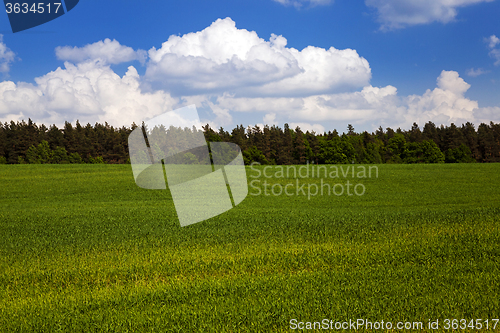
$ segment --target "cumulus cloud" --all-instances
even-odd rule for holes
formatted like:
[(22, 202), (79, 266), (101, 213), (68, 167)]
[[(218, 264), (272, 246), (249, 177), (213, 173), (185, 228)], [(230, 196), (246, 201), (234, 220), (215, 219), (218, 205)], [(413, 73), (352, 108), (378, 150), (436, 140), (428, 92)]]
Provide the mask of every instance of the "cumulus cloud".
[(327, 93), (362, 87), (368, 83), (371, 77), (371, 70), (368, 62), (353, 49), (339, 50), (334, 48), (326, 49), (310, 46), (301, 51), (286, 47), (288, 41), (282, 36), (272, 35), (269, 41), (260, 38), (256, 32), (236, 28), (235, 22), (227, 18), (218, 20), (202, 31), (181, 36), (171, 36), (160, 49), (152, 48), (149, 52), (149, 59), (145, 79), (157, 87), (161, 87), (180, 95), (193, 95), (207, 93), (231, 92), (241, 96), (303, 96), (312, 94)]
[[(216, 104), (223, 108), (237, 112), (248, 112), (265, 114), (264, 119), (297, 124), (302, 124), (307, 128), (313, 128), (311, 124), (320, 124), (328, 122), (361, 124), (365, 127), (377, 128), (379, 126), (386, 126), (408, 128), (415, 122), (423, 124), (431, 120), (437, 124), (463, 123), (469, 121), (473, 122), (477, 121), (478, 103), (465, 97), (465, 94), (470, 87), (455, 71), (442, 71), (437, 80), (437, 87), (432, 90), (428, 90), (422, 95), (398, 96), (396, 87), (392, 86), (380, 87), (366, 86), (361, 91), (345, 93), (314, 95), (302, 98), (289, 98), (285, 97), (277, 98), (241, 98), (231, 95), (219, 96)], [(482, 114), (486, 114), (483, 109)]]
[(484, 2), (491, 2), (494, 0), (365, 0), (365, 4), (370, 7), (376, 9), (378, 17), (382, 30), (403, 28), (403, 27), (434, 22), (438, 22), (447, 23), (454, 20), (458, 12), (458, 8), (472, 5)]
[(139, 50), (135, 51), (130, 47), (122, 45), (117, 40), (111, 40), (107, 38), (103, 41), (99, 41), (95, 43), (87, 45), (83, 47), (73, 47), (67, 46), (61, 47), (57, 47), (55, 51), (58, 59), (65, 61), (70, 61), (74, 63), (78, 63), (90, 60), (98, 60), (106, 64), (117, 64), (137, 60), (143, 63), (146, 61), (147, 55), (145, 50)]
[(143, 93), (140, 88), (140, 78), (135, 68), (131, 65), (123, 78), (116, 74), (109, 66), (103, 65), (97, 61), (89, 61), (76, 65), (66, 62), (64, 70), (60, 68), (41, 77), (35, 79), (36, 84), (20, 83), (16, 84), (10, 81), (0, 82), (0, 120), (9, 121), (17, 117), (30, 118), (43, 123), (60, 125), (67, 121), (73, 122), (79, 119), (82, 123), (107, 122), (116, 126), (129, 126), (133, 122), (144, 120), (172, 109), (177, 102), (168, 93), (161, 91), (150, 93)]
[(500, 122), (500, 107), (482, 107), (484, 108), (479, 108), (475, 110), (474, 111), (474, 116), (477, 122), (480, 123), (484, 123), (489, 124), (491, 121), (496, 122)]
[(484, 70), (481, 68), (476, 69), (472, 68), (467, 71), (467, 75), (472, 77), (476, 77), (481, 75), (489, 73), (489, 71)]
[(493, 35), (488, 38), (484, 40), (488, 43), (488, 47), (490, 48), (489, 56), (496, 60), (494, 64), (495, 66), (499, 66), (500, 64), (500, 49), (496, 48), (495, 49), (496, 45), (500, 44), (500, 39), (498, 38), (494, 35)]
[(0, 73), (4, 74), (5, 75), (9, 72), (10, 68), (10, 64), (15, 60), (15, 54), (7, 47), (5, 43), (3, 43), (3, 36), (4, 35), (0, 34)]
[[(39, 123), (62, 125), (66, 121), (74, 122), (77, 118), (83, 123), (107, 122), (114, 126), (129, 126), (168, 111), (194, 103), (202, 112), (214, 116), (207, 122), (213, 127), (233, 127), (244, 119), (247, 123), (262, 119), (264, 124), (299, 126), (304, 130), (320, 132), (332, 129), (332, 122), (339, 129), (350, 123), (359, 128), (375, 129), (381, 126), (408, 128), (415, 122), (421, 125), (429, 121), (441, 124), (500, 120), (500, 108), (479, 108), (478, 103), (465, 97), (470, 85), (454, 71), (442, 71), (433, 90), (429, 89), (420, 95), (400, 96), (395, 86), (375, 87), (369, 84), (371, 72), (368, 63), (353, 50), (324, 49), (310, 46), (300, 51), (286, 47), (286, 38), (273, 35), (269, 41), (263, 40), (254, 32), (236, 28), (232, 19), (219, 20), (203, 31), (169, 38), (160, 49), (151, 48), (144, 78), (140, 77), (135, 67), (130, 66), (124, 76), (117, 75), (111, 68), (111, 64), (131, 59), (117, 51), (104, 60), (88, 48), (77, 49), (76, 54), (86, 54), (80, 58), (70, 56), (72, 51), (59, 58), (72, 59), (75, 63), (65, 62), (64, 66), (35, 79), (35, 84), (6, 81), (0, 83), (0, 121), (20, 120), (30, 118)], [(101, 44), (112, 43), (116, 51), (125, 49), (117, 42), (105, 41)], [(162, 89), (143, 89), (148, 85), (160, 84)], [(471, 69), (469, 75), (477, 75), (482, 69)], [(350, 86), (352, 90), (341, 90), (339, 86)]]
[(300, 8), (305, 5), (315, 6), (322, 5), (327, 5), (333, 2), (333, 0), (274, 0), (274, 1), (286, 6), (293, 6), (297, 8)]
[(270, 114), (266, 114), (263, 118), (264, 124), (270, 125), (277, 125), (276, 118), (276, 113), (268, 113)]
[(433, 90), (428, 90), (421, 96), (412, 95), (408, 97), (407, 101), (408, 107), (407, 118), (420, 120), (422, 122), (428, 119), (439, 124), (460, 123), (464, 123), (468, 121), (474, 120), (474, 110), (478, 108), (478, 102), (468, 99), (464, 96), (470, 85), (460, 78), (457, 72), (453, 71), (443, 71), (437, 80), (437, 87)]

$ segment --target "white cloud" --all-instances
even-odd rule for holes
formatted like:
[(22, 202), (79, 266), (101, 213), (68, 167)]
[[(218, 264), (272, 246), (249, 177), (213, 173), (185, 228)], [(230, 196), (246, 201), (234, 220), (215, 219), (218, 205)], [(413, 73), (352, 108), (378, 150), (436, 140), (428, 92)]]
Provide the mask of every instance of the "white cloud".
[(61, 47), (57, 47), (55, 51), (56, 55), (59, 60), (68, 61), (78, 63), (90, 60), (98, 60), (106, 64), (117, 64), (137, 60), (144, 64), (147, 56), (146, 51), (142, 50), (135, 51), (130, 47), (122, 45), (116, 40), (111, 40), (107, 38), (103, 41), (99, 41), (92, 44), (88, 44), (83, 47), (73, 47), (67, 46)]
[[(133, 122), (138, 123), (170, 110), (194, 103), (213, 117), (208, 121), (213, 128), (232, 128), (244, 118), (247, 123), (262, 119), (265, 124), (299, 126), (305, 130), (320, 132), (332, 129), (332, 122), (338, 130), (351, 122), (356, 128), (375, 129), (381, 126), (410, 128), (414, 121), (421, 125), (429, 121), (441, 124), (470, 122), (475, 123), (500, 119), (500, 108), (479, 108), (478, 103), (464, 96), (470, 87), (455, 71), (442, 71), (437, 80), (437, 87), (420, 95), (400, 96), (395, 86), (374, 87), (369, 84), (370, 70), (368, 62), (352, 50), (323, 49), (310, 46), (301, 51), (286, 47), (286, 38), (273, 35), (270, 41), (264, 41), (254, 32), (237, 29), (232, 19), (219, 20), (203, 31), (182, 36), (173, 36), (157, 50), (153, 48), (149, 51), (150, 59), (145, 77), (140, 77), (132, 65), (124, 76), (117, 75), (110, 67), (111, 63), (128, 57), (111, 56), (106, 60), (92, 56), (100, 52), (81, 51), (93, 60), (65, 62), (65, 66), (35, 79), (35, 84), (8, 81), (0, 82), (0, 122), (30, 118), (38, 123), (62, 125), (66, 121), (74, 122), (77, 118), (83, 123), (107, 122), (114, 126), (129, 126)], [(163, 89), (144, 91), (143, 86), (163, 83)], [(341, 91), (339, 86), (346, 85), (358, 90)], [(482, 69), (471, 69), (468, 73), (477, 74)], [(180, 97), (172, 97), (172, 90)], [(180, 85), (182, 89), (174, 91)]]
[(116, 74), (109, 66), (103, 65), (97, 61), (89, 61), (76, 65), (66, 62), (64, 70), (60, 68), (41, 77), (35, 79), (36, 85), (6, 81), (0, 83), (0, 120), (9, 121), (18, 115), (46, 124), (54, 123), (59, 126), (66, 121), (74, 122), (78, 119), (83, 123), (107, 122), (116, 126), (130, 126), (132, 122), (141, 121), (170, 110), (176, 105), (176, 101), (166, 92), (143, 93), (140, 88), (140, 78), (135, 68), (131, 65), (123, 78)]
[(0, 34), (0, 73), (5, 74), (5, 75), (9, 72), (10, 68), (10, 64), (15, 60), (15, 54), (7, 47), (5, 43), (3, 43), (3, 36), (4, 35)]
[(276, 113), (269, 113), (264, 116), (263, 119), (264, 124), (273, 125), (277, 125), (276, 118)]
[(500, 39), (494, 35), (493, 35), (486, 39), (486, 40), (488, 43), (489, 48), (492, 49), (498, 44), (500, 44)]
[(447, 23), (455, 19), (458, 13), (457, 8), (464, 7), (484, 2), (490, 2), (494, 0), (365, 0), (365, 4), (376, 9), (379, 21), (383, 30), (400, 28), (420, 24), (425, 24), (433, 22), (438, 22)]
[[(306, 122), (291, 122), (293, 123), (288, 123), (289, 127), (289, 128), (295, 130), (298, 126), (304, 134), (307, 131), (311, 132), (315, 132), (317, 134), (322, 134), (325, 132), (325, 128), (323, 125), (319, 124), (313, 124)], [(283, 130), (284, 123), (281, 124), (277, 123), (271, 123), (265, 122), (263, 123), (258, 123), (253, 125), (249, 125), (247, 128), (247, 133), (252, 127), (256, 126), (263, 130), (265, 126), (270, 126), (270, 127), (274, 125), (281, 127)]]
[(332, 47), (328, 50), (311, 46), (299, 51), (293, 48), (286, 48), (287, 40), (282, 36), (272, 35), (269, 41), (259, 38), (256, 32), (236, 28), (235, 23), (229, 18), (218, 20), (202, 31), (181, 36), (171, 36), (160, 49), (152, 48), (149, 52), (149, 59), (145, 78), (155, 86), (166, 89), (180, 95), (229, 92), (242, 96), (304, 96), (312, 94), (327, 93), (361, 87), (367, 84), (372, 76), (368, 62), (353, 49), (339, 50)]
[[(195, 104), (199, 105), (203, 105), (205, 104), (211, 109), (215, 116), (213, 123), (218, 125), (215, 128), (232, 124), (233, 120), (233, 118), (229, 109), (225, 108), (222, 107), (209, 101), (205, 100), (205, 101), (200, 101)], [(205, 96), (199, 96), (203, 100), (205, 99)]]
[(380, 87), (366, 86), (361, 91), (349, 93), (315, 95), (302, 98), (289, 98), (285, 97), (277, 98), (239, 98), (232, 95), (219, 96), (216, 104), (223, 108), (237, 112), (263, 113), (269, 119), (275, 120), (279, 118), (280, 122), (318, 124), (329, 122), (360, 124), (374, 129), (381, 125), (395, 127), (410, 128), (413, 122), (421, 124), (432, 121), (439, 125), (443, 124), (473, 122), (478, 121), (475, 117), (478, 107), (478, 102), (467, 99), (464, 95), (470, 87), (455, 71), (443, 71), (437, 80), (437, 87), (432, 90), (428, 90), (422, 95), (398, 96), (396, 88), (392, 86)]
[(438, 88), (443, 90), (452, 92), (456, 95), (463, 95), (471, 86), (461, 78), (460, 78), (458, 73), (454, 71), (442, 71), (441, 75), (438, 77), (437, 82)]
[(499, 66), (500, 64), (500, 49), (492, 49), (489, 54), (492, 58), (496, 60), (494, 64), (495, 66)]
[(325, 132), (325, 128), (323, 125), (319, 124), (313, 124), (301, 122), (299, 123), (290, 123), (289, 126), (291, 129), (295, 129), (298, 127), (300, 128), (303, 133), (304, 131), (304, 133), (308, 131), (310, 132), (314, 132), (318, 134), (322, 134)]
[(286, 116), (289, 120), (312, 121), (316, 122), (325, 121), (352, 119), (362, 119), (366, 117), (367, 113), (371, 113), (375, 114), (376, 111), (391, 107), (398, 103), (393, 99), (396, 95), (396, 88), (389, 86), (382, 88), (367, 86), (361, 92), (316, 95), (300, 98), (293, 98), (285, 97), (275, 98), (271, 97), (261, 98), (240, 98), (230, 95), (223, 95), (218, 97), (217, 104), (235, 112), (249, 112), (253, 113), (258, 112), (266, 113), (266, 116), (275, 120), (278, 115), (281, 120)]
[(495, 66), (499, 66), (500, 64), (500, 49), (495, 49), (496, 45), (500, 43), (500, 39), (498, 38), (494, 35), (493, 35), (488, 38), (484, 40), (488, 43), (488, 47), (490, 48), (489, 56), (496, 60), (494, 64)]
[(433, 90), (427, 90), (425, 94), (421, 96), (413, 95), (407, 98), (408, 109), (406, 118), (418, 120), (421, 123), (431, 120), (439, 124), (462, 123), (469, 121), (474, 121), (474, 110), (478, 108), (478, 103), (463, 96), (470, 87), (463, 79), (459, 77), (458, 73), (453, 71), (443, 71), (437, 81), (438, 87)]
[(489, 124), (491, 121), (496, 122), (500, 122), (500, 107), (482, 107), (484, 108), (479, 108), (475, 110), (474, 111), (474, 116), (476, 120), (477, 123), (484, 123)]
[(307, 5), (308, 4), (311, 6), (326, 5), (330, 4), (334, 1), (332, 0), (274, 0), (274, 1), (286, 6), (293, 6), (297, 8), (301, 8), (303, 5)]
[(472, 77), (476, 77), (481, 75), (489, 73), (491, 71), (482, 70), (484, 69), (480, 68), (476, 69), (472, 68), (467, 71), (467, 75)]

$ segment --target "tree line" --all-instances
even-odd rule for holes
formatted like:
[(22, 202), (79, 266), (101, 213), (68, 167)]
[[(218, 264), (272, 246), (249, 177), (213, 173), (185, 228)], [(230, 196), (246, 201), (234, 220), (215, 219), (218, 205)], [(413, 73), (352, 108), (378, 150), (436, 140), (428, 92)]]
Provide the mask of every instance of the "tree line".
[[(408, 130), (385, 128), (380, 127), (374, 132), (370, 133), (366, 131), (357, 133), (352, 125), (348, 125), (346, 132), (340, 134), (335, 130), (323, 133), (304, 132), (298, 127), (291, 129), (287, 123), (281, 128), (277, 126), (250, 126), (245, 129), (241, 124), (229, 132), (222, 128), (215, 130), (208, 125), (203, 126), (203, 134), (208, 142), (231, 142), (240, 146), (246, 163), (276, 164), (280, 165), (314, 163), (318, 164), (375, 163), (445, 163), (500, 162), (500, 123), (480, 124), (477, 129), (470, 121), (458, 127), (454, 124), (447, 126), (437, 126), (430, 121), (420, 129), (416, 123)], [(38, 126), (30, 118), (28, 121), (0, 123), (0, 164), (47, 163), (104, 163), (117, 164), (130, 163), (128, 148), (128, 136), (138, 126), (134, 123), (129, 127), (114, 128), (107, 123), (83, 126), (77, 121), (75, 126), (68, 122), (60, 129), (54, 125), (47, 128), (44, 124)]]

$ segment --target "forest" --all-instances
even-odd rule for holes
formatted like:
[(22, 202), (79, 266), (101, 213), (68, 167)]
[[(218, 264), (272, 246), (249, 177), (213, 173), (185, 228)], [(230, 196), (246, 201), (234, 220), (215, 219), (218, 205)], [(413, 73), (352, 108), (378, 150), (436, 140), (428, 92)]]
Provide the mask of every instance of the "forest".
[[(283, 128), (274, 125), (261, 127), (257, 126), (244, 128), (241, 124), (229, 132), (222, 128), (215, 130), (208, 125), (203, 126), (203, 133), (208, 142), (233, 142), (241, 147), (246, 165), (252, 163), (285, 165), (310, 163), (319, 164), (335, 164), (358, 163), (368, 164), (397, 163), (478, 163), (500, 162), (500, 123), (480, 124), (477, 128), (470, 122), (461, 125), (437, 126), (431, 122), (427, 122), (422, 129), (415, 122), (409, 130), (385, 128), (379, 127), (375, 132), (369, 133), (365, 131), (358, 134), (350, 123), (347, 127), (347, 131), (341, 134), (335, 130), (323, 133), (304, 132), (298, 127), (291, 129), (287, 123)], [(100, 163), (119, 164), (130, 163), (128, 148), (128, 135), (139, 126), (134, 123), (129, 127), (114, 128), (107, 123), (82, 126), (77, 120), (74, 126), (66, 121), (64, 127), (37, 125), (30, 118), (28, 121), (0, 123), (0, 164), (21, 164)]]

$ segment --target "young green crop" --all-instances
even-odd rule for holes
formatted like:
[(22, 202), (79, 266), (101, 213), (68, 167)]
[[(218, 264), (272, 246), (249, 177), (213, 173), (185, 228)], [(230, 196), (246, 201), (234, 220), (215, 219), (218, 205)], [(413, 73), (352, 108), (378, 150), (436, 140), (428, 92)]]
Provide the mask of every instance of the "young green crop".
[[(361, 319), (376, 321), (420, 321), (427, 325), (429, 320), (493, 318), (500, 316), (500, 229), (500, 164), (446, 164), (442, 165), (378, 165), (378, 177), (352, 177), (352, 172), (337, 178), (323, 178), (323, 184), (362, 184), (366, 190), (363, 195), (298, 195), (295, 183), (321, 185), (321, 177), (280, 176), (278, 167), (267, 167), (265, 177), (264, 166), (247, 167), (248, 181), (263, 191), (258, 196), (251, 186), (247, 198), (233, 209), (209, 220), (180, 228), (169, 190), (144, 190), (135, 186), (130, 165), (0, 165), (0, 331), (11, 332), (272, 332), (292, 331), (290, 321), (312, 322), (327, 319), (342, 321)], [(289, 196), (272, 194), (288, 184)], [(265, 195), (264, 180), (269, 194)]]

